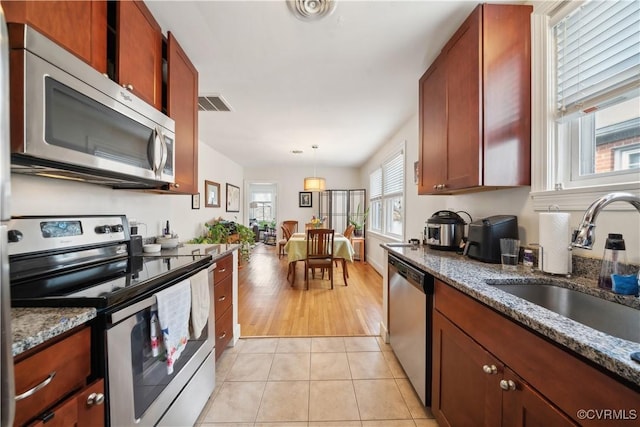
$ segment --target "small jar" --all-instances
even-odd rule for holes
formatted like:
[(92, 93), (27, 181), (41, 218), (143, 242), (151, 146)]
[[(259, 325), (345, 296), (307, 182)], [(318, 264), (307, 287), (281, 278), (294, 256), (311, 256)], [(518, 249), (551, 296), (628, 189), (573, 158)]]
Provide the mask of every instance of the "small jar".
[(523, 265), (526, 267), (533, 267), (534, 262), (534, 258), (533, 253), (531, 249), (524, 249), (523, 260)]

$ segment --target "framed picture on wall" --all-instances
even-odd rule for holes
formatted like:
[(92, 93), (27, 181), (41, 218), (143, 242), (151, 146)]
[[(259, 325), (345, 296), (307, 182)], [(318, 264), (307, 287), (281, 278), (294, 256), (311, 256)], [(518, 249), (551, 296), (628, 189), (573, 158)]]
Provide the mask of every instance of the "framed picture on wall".
[(299, 207), (307, 207), (311, 208), (312, 206), (312, 192), (299, 192)]
[(220, 184), (215, 182), (205, 180), (205, 207), (220, 207)]
[(231, 184), (227, 183), (226, 186), (226, 212), (239, 212), (240, 202), (240, 188)]
[(197, 193), (192, 195), (192, 209), (200, 209), (200, 193)]

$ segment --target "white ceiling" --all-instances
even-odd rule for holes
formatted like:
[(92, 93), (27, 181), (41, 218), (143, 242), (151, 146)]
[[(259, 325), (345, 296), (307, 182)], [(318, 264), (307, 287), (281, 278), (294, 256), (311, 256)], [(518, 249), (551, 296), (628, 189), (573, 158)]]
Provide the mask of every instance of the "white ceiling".
[[(233, 112), (199, 112), (199, 139), (242, 166), (312, 165), (356, 167), (361, 165), (417, 111), (418, 79), (437, 55), (444, 44), (475, 6), (477, 1), (338, 1), (333, 14), (319, 21), (305, 22), (294, 17), (283, 0), (266, 1), (146, 1), (147, 5), (165, 33), (171, 30), (198, 70), (200, 95), (220, 94), (227, 100)], [(291, 150), (304, 150), (303, 154), (292, 154)], [(320, 146), (313, 154), (312, 144)]]

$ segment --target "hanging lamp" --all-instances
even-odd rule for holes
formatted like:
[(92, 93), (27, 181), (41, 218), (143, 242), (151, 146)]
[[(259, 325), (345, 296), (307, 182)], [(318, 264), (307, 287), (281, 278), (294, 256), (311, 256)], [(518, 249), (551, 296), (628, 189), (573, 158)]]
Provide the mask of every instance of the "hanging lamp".
[(304, 178), (304, 191), (324, 191), (326, 187), (326, 183), (324, 178), (316, 176), (315, 152), (319, 145), (313, 145), (312, 147), (314, 151), (314, 172), (313, 177), (308, 177)]

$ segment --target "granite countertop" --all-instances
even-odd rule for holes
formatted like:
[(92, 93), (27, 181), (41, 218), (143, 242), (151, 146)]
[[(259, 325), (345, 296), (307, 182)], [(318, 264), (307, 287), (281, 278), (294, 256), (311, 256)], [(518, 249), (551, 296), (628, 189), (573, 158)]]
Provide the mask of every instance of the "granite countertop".
[(583, 356), (611, 372), (640, 386), (640, 364), (630, 359), (630, 353), (640, 352), (640, 344), (615, 337), (591, 328), (521, 298), (514, 296), (486, 283), (487, 280), (510, 280), (516, 283), (524, 278), (534, 277), (559, 285), (618, 302), (640, 310), (640, 298), (632, 296), (621, 296), (598, 288), (595, 280), (574, 277), (570, 279), (533, 272), (519, 264), (517, 271), (510, 272), (502, 271), (500, 265), (482, 263), (450, 252), (433, 250), (423, 246), (411, 247), (395, 247), (381, 244), (384, 249), (439, 279), (510, 318), (534, 330), (555, 342)]
[(12, 353), (14, 357), (42, 343), (89, 321), (96, 317), (96, 308), (52, 308), (38, 307), (36, 308), (12, 308), (12, 332), (13, 336)]

